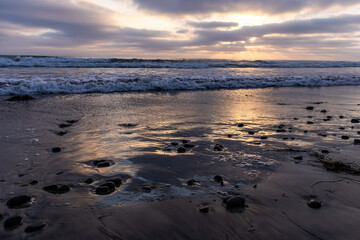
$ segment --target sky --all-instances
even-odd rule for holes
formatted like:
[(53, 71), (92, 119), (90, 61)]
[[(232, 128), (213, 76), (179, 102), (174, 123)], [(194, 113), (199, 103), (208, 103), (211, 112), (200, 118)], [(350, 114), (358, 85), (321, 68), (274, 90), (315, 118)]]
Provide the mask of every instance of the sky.
[(209, 0), (60, 0), (0, 0), (0, 55), (32, 55), (82, 57), (153, 58), (181, 59), (186, 58), (204, 58), (246, 60), (335, 60), (360, 61), (360, 0), (354, 0)]

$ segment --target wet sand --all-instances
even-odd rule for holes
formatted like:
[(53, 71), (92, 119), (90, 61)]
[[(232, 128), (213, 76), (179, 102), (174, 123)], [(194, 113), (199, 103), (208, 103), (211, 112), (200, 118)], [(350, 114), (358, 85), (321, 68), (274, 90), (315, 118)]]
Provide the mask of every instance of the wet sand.
[[(127, 93), (36, 96), (36, 100), (8, 102), (6, 97), (0, 98), (0, 153), (1, 157), (0, 180), (0, 239), (359, 239), (360, 200), (360, 161), (358, 156), (360, 148), (354, 141), (360, 138), (360, 124), (355, 121), (360, 118), (360, 87), (290, 88), (144, 93)], [(23, 195), (31, 197), (25, 204), (13, 207), (7, 205), (9, 199)], [(245, 204), (230, 208), (226, 198), (230, 196), (239, 196), (245, 199)], [(4, 228), (5, 221), (14, 216), (21, 216), (21, 224), (12, 228)], [(312, 199), (321, 203), (321, 208), (310, 208), (307, 202)], [(121, 184), (117, 186), (110, 181), (121, 178)], [(55, 190), (45, 191), (47, 187), (55, 185)], [(29, 232), (29, 226), (36, 230)]]

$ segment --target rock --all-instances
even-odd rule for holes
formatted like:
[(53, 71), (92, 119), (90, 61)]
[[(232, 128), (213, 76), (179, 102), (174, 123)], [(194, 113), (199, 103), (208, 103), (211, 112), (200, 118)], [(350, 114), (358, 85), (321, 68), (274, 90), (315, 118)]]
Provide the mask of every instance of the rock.
[(182, 140), (182, 143), (189, 143), (189, 140)]
[(281, 139), (285, 140), (288, 140), (288, 137), (284, 137)]
[(11, 208), (22, 207), (27, 207), (29, 206), (31, 201), (31, 197), (26, 195), (19, 195), (21, 196), (14, 197), (8, 200), (7, 202), (7, 206)]
[(28, 226), (25, 228), (25, 232), (28, 233), (38, 231), (44, 228), (45, 226), (46, 228), (46, 224), (44, 223), (36, 223), (32, 224)]
[(313, 110), (315, 108), (312, 106), (308, 106), (304, 109), (309, 110)]
[(260, 136), (260, 139), (264, 139), (262, 140), (267, 139), (269, 138), (266, 136)]
[(244, 208), (245, 206), (245, 201), (246, 201), (243, 197), (239, 196), (233, 196), (229, 198), (225, 201), (225, 203), (227, 208)]
[(61, 148), (59, 147), (56, 147), (52, 148), (52, 151), (53, 153), (57, 153), (61, 151)]
[(342, 135), (344, 136), (340, 137), (344, 140), (348, 140), (349, 138), (349, 136)]
[(14, 217), (10, 217), (4, 221), (4, 228), (7, 230), (15, 229), (16, 228), (22, 224), (22, 217), (20, 216), (12, 216)]
[(152, 188), (149, 186), (143, 186), (142, 189), (143, 192), (148, 192), (148, 193), (152, 191)]
[(113, 182), (107, 182), (100, 184), (99, 188), (100, 187), (108, 187), (109, 194), (110, 193), (111, 193), (115, 191), (115, 183)]
[(358, 131), (357, 134), (360, 134), (360, 131)]
[(113, 179), (106, 180), (106, 182), (110, 182), (114, 183), (115, 187), (120, 187), (121, 183), (122, 185), (122, 180), (119, 178), (111, 178)]
[(100, 186), (96, 188), (96, 194), (103, 195), (110, 194), (109, 189), (107, 186)]
[(215, 182), (223, 182), (223, 177), (219, 175), (215, 175), (217, 176), (213, 176), (215, 177), (213, 178)]
[(223, 146), (220, 144), (215, 144), (214, 148), (212, 149), (215, 151), (223, 151)]
[(138, 124), (129, 123), (125, 123), (123, 124), (118, 124), (118, 126), (125, 127), (129, 127), (129, 128), (138, 126)]
[(30, 95), (16, 95), (18, 96), (14, 96), (7, 99), (7, 101), (25, 101), (33, 100), (37, 99), (35, 98)]
[(186, 152), (186, 148), (184, 147), (179, 147), (177, 150), (178, 153), (185, 153)]
[(339, 116), (340, 119), (343, 119), (345, 117), (343, 116)]
[(311, 116), (306, 116), (309, 118), (314, 118)]
[(228, 134), (228, 136), (227, 134), (228, 138), (232, 138), (232, 134)]
[(95, 181), (91, 178), (87, 178), (84, 182), (88, 184), (90, 184), (94, 182)]
[(183, 143), (183, 147), (187, 148), (191, 148), (195, 147), (195, 145), (188, 143), (184, 144)]
[(249, 136), (250, 135), (254, 135), (256, 133), (253, 131), (248, 131)]
[(68, 132), (66, 131), (54, 131), (54, 133), (60, 136), (62, 136), (66, 134)]
[(322, 150), (321, 153), (326, 154), (328, 154), (331, 153), (327, 150)]
[(354, 144), (360, 144), (360, 139), (354, 139)]
[(171, 142), (172, 147), (173, 146), (177, 146), (179, 144), (176, 142)]
[(323, 205), (322, 204), (319, 200), (315, 199), (310, 199), (307, 203), (308, 206), (312, 208), (319, 208)]
[(195, 182), (198, 182), (194, 179), (191, 179), (187, 181), (187, 186), (193, 186)]
[(286, 132), (286, 130), (284, 129), (277, 129), (276, 132)]
[(66, 185), (57, 185), (53, 184), (55, 185), (50, 185), (43, 188), (43, 190), (53, 194), (62, 194), (66, 193), (70, 191), (70, 187)]
[(298, 118), (293, 118), (293, 120), (298, 120)]
[(244, 127), (245, 125), (242, 123), (240, 123), (236, 126), (240, 127)]
[(301, 156), (295, 156), (294, 159), (297, 160), (303, 160), (303, 157)]
[(343, 127), (339, 127), (339, 130), (345, 130), (345, 128)]
[(322, 113), (326, 113), (328, 111), (324, 109), (324, 110), (319, 111)]
[(100, 168), (108, 167), (112, 165), (113, 162), (110, 160), (94, 160), (93, 163), (94, 166)]
[(58, 192), (56, 193), (61, 194), (62, 194), (66, 193), (70, 191), (70, 187), (67, 185), (63, 185), (58, 188)]
[(38, 184), (38, 181), (36, 180), (34, 180), (28, 183), (31, 185), (35, 185)]
[(209, 206), (204, 206), (200, 208), (199, 211), (203, 213), (208, 213), (210, 208)]
[(308, 130), (305, 130), (302, 132), (307, 133), (308, 133)]
[(334, 117), (330, 116), (327, 116), (327, 119), (332, 119)]
[(313, 122), (311, 121), (307, 121), (307, 124), (313, 124)]
[(71, 126), (71, 124), (67, 124), (63, 123), (62, 124), (58, 124), (59, 127), (62, 128), (66, 128)]
[(73, 124), (78, 122), (80, 120), (67, 120), (66, 122), (70, 124)]
[(359, 119), (353, 119), (352, 118), (351, 123), (359, 123), (360, 122)]

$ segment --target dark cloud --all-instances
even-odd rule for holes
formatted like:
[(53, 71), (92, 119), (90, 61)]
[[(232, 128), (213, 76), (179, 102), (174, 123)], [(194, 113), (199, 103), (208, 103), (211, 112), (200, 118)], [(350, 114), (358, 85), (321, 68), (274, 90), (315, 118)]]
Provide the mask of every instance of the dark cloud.
[(317, 1), (309, 0), (251, 0), (253, 1), (245, 0), (132, 0), (138, 4), (140, 8), (148, 9), (166, 14), (206, 14), (215, 12), (219, 13), (236, 12), (260, 12), (274, 14), (293, 12), (298, 12), (303, 9), (307, 8), (312, 10), (328, 8), (332, 6), (349, 6), (359, 4), (359, 0), (344, 0), (340, 1), (336, 0), (315, 0)]
[(192, 26), (196, 28), (208, 29), (217, 28), (224, 28), (237, 27), (238, 25), (238, 23), (234, 22), (226, 22), (212, 21), (210, 22), (188, 22), (188, 25)]

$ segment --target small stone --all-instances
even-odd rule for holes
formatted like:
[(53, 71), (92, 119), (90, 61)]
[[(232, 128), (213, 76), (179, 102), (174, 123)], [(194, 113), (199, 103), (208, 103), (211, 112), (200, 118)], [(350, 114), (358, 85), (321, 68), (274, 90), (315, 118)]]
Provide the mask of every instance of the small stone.
[(187, 181), (187, 186), (193, 186), (195, 182), (198, 182), (194, 179), (191, 179)]
[(22, 224), (22, 217), (20, 216), (12, 216), (14, 217), (10, 217), (4, 221), (4, 228), (7, 230), (15, 229), (16, 228)]
[(61, 148), (59, 147), (56, 147), (52, 148), (52, 151), (53, 153), (57, 153), (61, 151)]
[(319, 208), (323, 205), (322, 204), (319, 200), (315, 199), (310, 199), (307, 203), (308, 206), (312, 208)]
[(322, 150), (321, 153), (326, 154), (328, 154), (331, 153), (327, 150)]
[(354, 139), (354, 144), (360, 144), (360, 139)]
[(219, 144), (215, 144), (214, 148), (212, 149), (215, 151), (223, 151), (223, 146)]
[(71, 124), (68, 124), (62, 123), (57, 125), (61, 128), (66, 128), (71, 126)]
[(343, 116), (339, 116), (340, 119), (343, 119), (345, 117)]
[(345, 130), (345, 128), (343, 127), (339, 127), (339, 130)]
[(103, 195), (109, 194), (109, 188), (106, 186), (100, 186), (96, 188), (96, 194)]
[(242, 123), (240, 123), (236, 126), (240, 127), (244, 127), (245, 125)]
[(78, 122), (80, 120), (67, 120), (66, 122), (70, 124), (73, 124)]
[(327, 119), (332, 119), (334, 117), (330, 116), (327, 116)]
[(50, 186), (45, 186), (43, 189), (43, 190), (48, 192), (50, 193), (57, 194), (59, 187), (58, 185), (48, 185)]
[(306, 116), (309, 118), (314, 118), (311, 116)]
[(30, 203), (31, 199), (31, 197), (26, 195), (22, 195), (20, 196), (14, 197), (8, 200), (7, 202), (7, 206), (11, 208), (22, 207), (28, 207)]
[(243, 197), (239, 196), (233, 196), (229, 198), (225, 201), (225, 203), (227, 208), (237, 208), (241, 207), (241, 208), (245, 207), (245, 199)]
[(66, 131), (54, 131), (54, 133), (60, 136), (62, 136), (66, 134), (68, 132)]
[(59, 187), (57, 192), (58, 194), (62, 194), (66, 193), (70, 191), (70, 187), (67, 185), (61, 185), (63, 186)]
[(277, 129), (276, 132), (286, 132), (286, 130), (284, 129)]
[(108, 187), (108, 189), (109, 193), (113, 193), (111, 192), (115, 191), (115, 184), (112, 182), (106, 182), (102, 184), (100, 184), (100, 187), (104, 187), (104, 186)]
[(232, 135), (230, 134), (226, 135), (229, 137), (227, 138), (232, 138)]
[(95, 160), (93, 161), (93, 165), (94, 165), (99, 168), (102, 168), (111, 166), (112, 161), (108, 160)]
[(298, 120), (298, 118), (293, 118), (293, 120)]
[(90, 184), (94, 182), (95, 181), (91, 178), (87, 178), (84, 182), (88, 184)]
[(34, 223), (36, 224), (32, 224), (28, 226), (25, 228), (25, 232), (28, 233), (38, 231), (44, 228), (45, 226), (46, 228), (46, 224), (44, 223)]
[(143, 186), (142, 189), (143, 192), (151, 192), (152, 188), (149, 186)]
[(176, 142), (171, 142), (172, 147), (173, 146), (177, 146), (179, 144)]
[(195, 145), (188, 143), (184, 144), (183, 143), (183, 147), (187, 148), (191, 148), (195, 147)]
[(199, 211), (203, 213), (208, 213), (210, 208), (209, 206), (204, 206), (200, 208)]
[(294, 159), (297, 160), (303, 160), (303, 157), (301, 156), (295, 156)]
[(184, 147), (179, 147), (177, 150), (178, 153), (185, 153), (186, 152), (186, 148)]
[(351, 123), (359, 123), (360, 122), (359, 119), (353, 119), (352, 118)]
[(307, 105), (306, 110), (313, 110), (315, 108), (312, 106), (308, 106)]
[(111, 182), (115, 184), (115, 187), (120, 187), (121, 183), (122, 185), (122, 180), (119, 178), (113, 178), (105, 181), (107, 182)]
[(344, 136), (340, 137), (344, 140), (348, 140), (349, 138), (349, 136), (342, 135)]
[(223, 177), (219, 175), (215, 175), (217, 176), (213, 176), (215, 177), (213, 178), (215, 182), (223, 182)]
[(7, 101), (24, 101), (35, 100), (35, 98), (30, 95), (16, 95), (18, 96), (14, 96), (7, 99)]
[(267, 139), (269, 138), (266, 136), (260, 136), (260, 139), (264, 139), (262, 140)]
[(31, 185), (35, 185), (38, 184), (38, 181), (36, 180), (34, 180), (28, 183)]
[(182, 140), (182, 143), (189, 143), (189, 140)]
[(324, 109), (325, 110), (321, 110), (321, 113), (326, 113), (328, 111)]
[(254, 135), (256, 133), (253, 131), (248, 131), (249, 136), (250, 135)]
[(307, 121), (307, 124), (313, 124), (313, 122), (311, 121)]
[(357, 134), (360, 134), (360, 131), (358, 131)]

